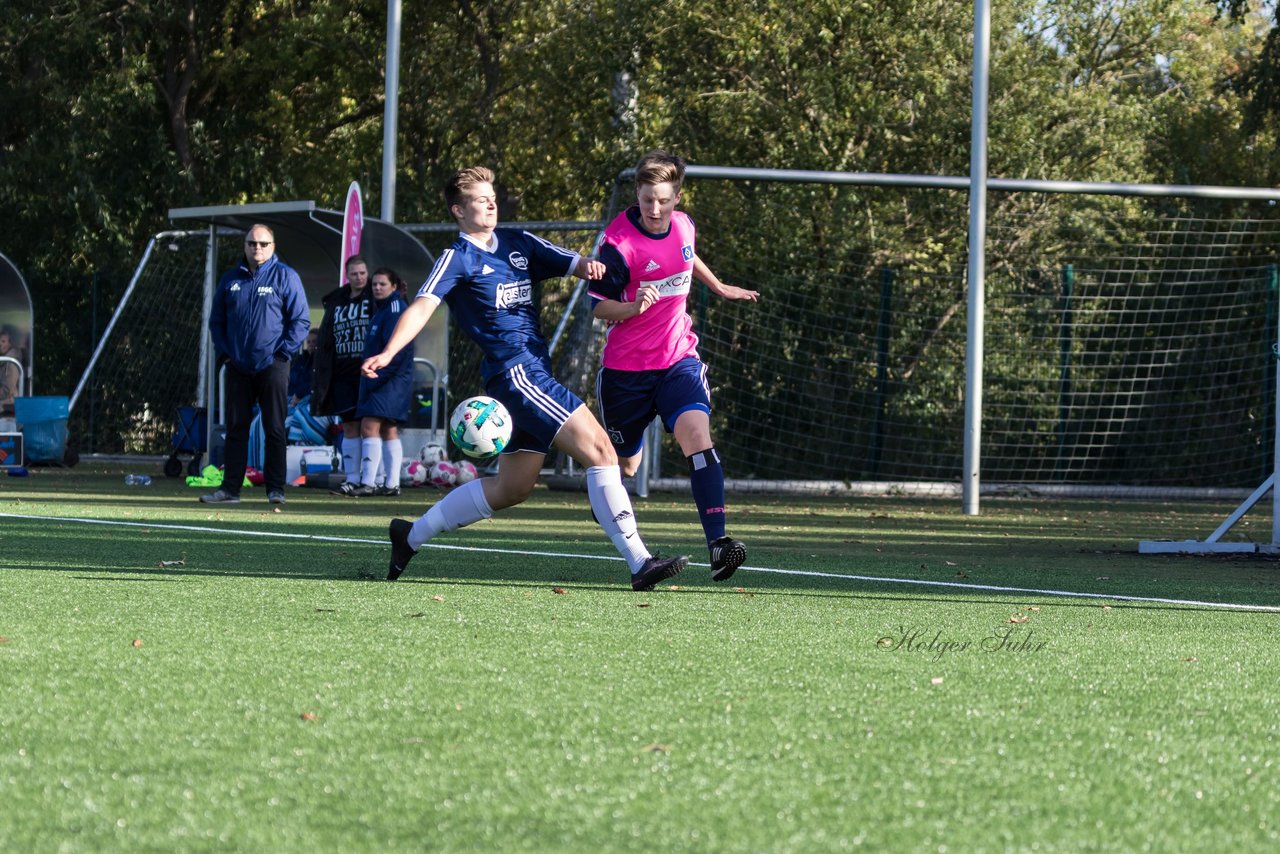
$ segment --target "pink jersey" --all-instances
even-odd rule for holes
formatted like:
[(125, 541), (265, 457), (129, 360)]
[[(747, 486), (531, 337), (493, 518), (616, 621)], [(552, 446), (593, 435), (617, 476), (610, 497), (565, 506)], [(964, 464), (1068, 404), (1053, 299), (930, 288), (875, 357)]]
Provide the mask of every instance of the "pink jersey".
[(664, 369), (689, 356), (697, 356), (697, 340), (686, 306), (693, 279), (695, 229), (692, 220), (683, 212), (674, 210), (667, 235), (656, 237), (644, 231), (622, 211), (605, 230), (604, 242), (625, 260), (630, 279), (624, 283), (607, 279), (592, 284), (590, 292), (593, 298), (634, 302), (640, 286), (657, 287), (660, 299), (641, 314), (609, 326), (601, 358), (604, 368), (634, 371)]

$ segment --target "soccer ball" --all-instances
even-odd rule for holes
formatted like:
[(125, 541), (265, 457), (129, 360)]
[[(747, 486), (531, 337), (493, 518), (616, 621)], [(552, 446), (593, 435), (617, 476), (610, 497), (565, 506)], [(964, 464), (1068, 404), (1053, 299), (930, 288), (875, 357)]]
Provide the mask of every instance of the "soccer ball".
[(412, 460), (405, 466), (405, 480), (414, 486), (422, 486), (429, 481), (431, 464), (423, 462), (419, 460)]
[(428, 479), (432, 485), (442, 489), (454, 486), (457, 482), (458, 468), (453, 462), (442, 460), (431, 464)]
[(423, 446), (420, 450), (419, 455), (419, 459), (428, 465), (437, 462), (447, 460), (448, 456), (445, 448), (435, 443), (430, 443)]
[(464, 460), (456, 463), (457, 471), (456, 481), (459, 486), (475, 479), (478, 475), (475, 465), (468, 461)]
[(502, 404), (490, 397), (476, 396), (462, 401), (454, 410), (450, 418), (450, 438), (466, 455), (475, 459), (488, 459), (500, 453), (509, 442), (512, 434), (512, 421), (508, 412)]

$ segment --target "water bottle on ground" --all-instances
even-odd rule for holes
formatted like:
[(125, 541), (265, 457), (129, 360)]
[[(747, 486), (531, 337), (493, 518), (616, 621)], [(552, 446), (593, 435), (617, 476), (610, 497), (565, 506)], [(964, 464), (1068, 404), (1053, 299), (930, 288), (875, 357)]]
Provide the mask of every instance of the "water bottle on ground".
[(151, 484), (152, 480), (150, 476), (143, 474), (127, 474), (124, 479), (124, 484), (132, 486), (146, 486)]

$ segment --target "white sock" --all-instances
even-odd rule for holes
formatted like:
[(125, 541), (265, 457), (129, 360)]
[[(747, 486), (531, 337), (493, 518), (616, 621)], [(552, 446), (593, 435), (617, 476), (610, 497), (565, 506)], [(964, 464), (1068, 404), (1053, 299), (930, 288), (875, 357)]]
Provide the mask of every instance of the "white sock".
[(361, 443), (361, 484), (373, 487), (376, 482), (376, 478), (382, 458), (382, 440), (376, 436), (372, 438), (362, 438)]
[(633, 508), (628, 494), (622, 483), (619, 465), (589, 467), (586, 471), (586, 480), (591, 507), (599, 524), (629, 565), (632, 574), (638, 572), (650, 556), (638, 533)]
[(386, 472), (385, 483), (386, 488), (398, 488), (400, 484), (400, 478), (403, 459), (403, 446), (400, 438), (384, 440), (383, 445), (383, 461)]
[(347, 482), (355, 483), (359, 482), (360, 470), (358, 463), (361, 441), (357, 438), (348, 438), (344, 436), (342, 444), (342, 466)]
[(454, 530), (493, 516), (493, 512), (484, 495), (482, 479), (476, 479), (452, 490), (433, 506), (414, 523), (407, 539), (409, 544), (415, 551), (440, 533)]

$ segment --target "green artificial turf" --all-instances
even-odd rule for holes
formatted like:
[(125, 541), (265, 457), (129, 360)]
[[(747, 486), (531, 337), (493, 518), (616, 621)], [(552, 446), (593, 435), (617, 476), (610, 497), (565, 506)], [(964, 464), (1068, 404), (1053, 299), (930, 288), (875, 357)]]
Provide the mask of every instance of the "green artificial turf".
[[(297, 489), (278, 513), (255, 491), (237, 508), (199, 506), (196, 491), (166, 479), (141, 489), (120, 484), (123, 468), (82, 468), (0, 480), (0, 850), (337, 850), (740, 851), (1269, 850), (1280, 840), (1276, 613), (1121, 599), (1125, 596), (1280, 607), (1277, 564), (1269, 559), (1138, 556), (1138, 539), (1205, 537), (1232, 507), (1224, 504), (987, 499), (980, 517), (963, 517), (956, 502), (899, 499), (731, 498), (730, 532), (750, 543), (748, 565), (726, 584), (711, 584), (690, 499), (669, 493), (635, 501), (642, 533), (650, 547), (692, 553), (696, 565), (650, 594), (630, 591), (624, 566), (589, 518), (585, 494), (537, 490), (528, 504), (440, 540), (417, 557), (399, 583), (385, 584), (387, 519), (416, 516), (439, 493), (414, 489), (398, 499), (348, 499)], [(1094, 599), (983, 589), (977, 585), (1101, 594)]]

